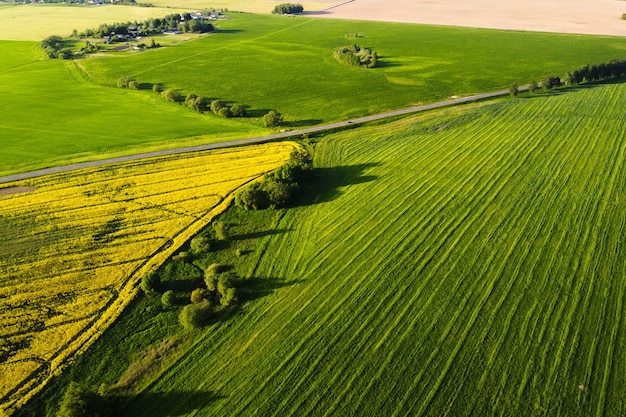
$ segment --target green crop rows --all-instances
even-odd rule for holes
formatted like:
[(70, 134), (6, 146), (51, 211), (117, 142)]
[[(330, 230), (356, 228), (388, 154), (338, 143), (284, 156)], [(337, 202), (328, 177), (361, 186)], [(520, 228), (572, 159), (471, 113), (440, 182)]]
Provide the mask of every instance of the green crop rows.
[[(219, 415), (334, 416), (338, 415), (433, 416), (617, 416), (626, 412), (624, 307), (626, 175), (624, 168), (626, 145), (622, 111), (625, 86), (612, 84), (451, 109), (402, 121), (329, 135), (316, 144), (317, 185), (310, 190), (309, 203), (278, 215), (256, 249), (247, 256), (241, 275), (280, 283), (262, 297), (251, 301), (237, 314), (193, 335), (184, 348), (129, 404), (124, 415)], [(86, 357), (88, 363), (100, 363), (96, 357)], [(97, 374), (88, 377), (97, 386)], [(107, 361), (95, 366), (106, 369)]]

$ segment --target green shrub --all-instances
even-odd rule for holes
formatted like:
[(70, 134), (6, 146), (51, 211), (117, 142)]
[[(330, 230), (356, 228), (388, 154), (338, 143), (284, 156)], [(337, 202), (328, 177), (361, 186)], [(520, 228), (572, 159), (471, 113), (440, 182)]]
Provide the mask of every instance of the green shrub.
[(128, 88), (130, 83), (134, 81), (136, 82), (133, 78), (127, 77), (123, 77), (117, 80), (117, 87), (120, 88)]
[(265, 116), (264, 114), (263, 120), (266, 127), (275, 127), (279, 126), (282, 121), (282, 115), (274, 110), (270, 110)]
[(132, 90), (137, 90), (139, 89), (139, 85), (137, 81), (133, 80), (132, 80), (128, 82), (128, 88)]
[(171, 102), (180, 102), (182, 99), (181, 93), (174, 89), (166, 89), (168, 90), (164, 90), (161, 94), (164, 99)]
[(215, 100), (211, 102), (210, 107), (211, 111), (215, 114), (219, 114), (219, 112), (221, 109), (226, 107), (226, 105), (224, 101), (220, 100)]
[(187, 329), (196, 329), (206, 325), (211, 316), (212, 310), (211, 303), (207, 300), (204, 300), (197, 304), (189, 304), (183, 307), (179, 316), (179, 322)]
[(246, 113), (244, 108), (238, 104), (234, 104), (230, 109), (233, 118), (234, 117), (245, 117), (246, 115)]
[(191, 251), (197, 254), (210, 252), (211, 248), (210, 240), (206, 237), (201, 235), (198, 235), (191, 240), (190, 247)]
[(229, 108), (227, 107), (223, 107), (218, 110), (217, 114), (222, 117), (228, 118), (232, 117), (232, 114)]
[(190, 297), (190, 301), (195, 304), (197, 304), (201, 302), (209, 297), (209, 293), (207, 290), (200, 288), (195, 288), (191, 293)]
[(153, 296), (157, 294), (161, 284), (159, 275), (153, 272), (150, 272), (142, 277), (141, 288), (147, 296)]
[(367, 68), (374, 68), (377, 66), (378, 56), (376, 52), (367, 48), (362, 48), (356, 44), (351, 46), (344, 46), (336, 49), (333, 54), (338, 61), (346, 65)]
[(161, 302), (164, 308), (169, 308), (177, 304), (177, 298), (173, 290), (169, 290), (164, 292), (161, 298)]
[(228, 225), (224, 222), (222, 221), (218, 221), (214, 226), (215, 233), (218, 240), (229, 240), (230, 238), (229, 229)]

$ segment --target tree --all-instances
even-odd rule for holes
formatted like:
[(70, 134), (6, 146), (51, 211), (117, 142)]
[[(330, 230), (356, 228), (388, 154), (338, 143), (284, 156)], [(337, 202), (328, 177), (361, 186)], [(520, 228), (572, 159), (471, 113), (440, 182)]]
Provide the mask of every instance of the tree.
[(128, 88), (132, 90), (137, 90), (139, 89), (139, 85), (137, 81), (136, 80), (132, 80), (128, 82)]
[(509, 91), (511, 97), (516, 97), (519, 93), (519, 89), (517, 83), (514, 83), (510, 86)]
[(180, 102), (182, 98), (181, 93), (174, 89), (167, 89), (162, 92), (162, 97), (168, 101), (175, 102)]
[(242, 190), (236, 195), (235, 200), (236, 205), (248, 210), (257, 210), (269, 206), (266, 193), (260, 189), (260, 184), (255, 183)]
[(179, 316), (179, 322), (187, 329), (194, 329), (199, 328), (206, 324), (210, 318), (212, 311), (211, 303), (207, 300), (204, 300), (197, 304), (189, 304), (183, 307)]
[(225, 106), (225, 107), (220, 108), (217, 113), (219, 116), (223, 117), (228, 118), (232, 117), (232, 114), (229, 108)]
[(225, 241), (230, 239), (229, 229), (228, 225), (224, 222), (222, 221), (218, 221), (214, 226), (215, 233), (218, 240), (222, 240)]
[(212, 100), (210, 107), (211, 111), (215, 114), (218, 114), (220, 110), (226, 106), (225, 102), (221, 100), (214, 100), (213, 102)]
[(157, 295), (157, 294), (161, 284), (159, 275), (154, 272), (150, 272), (142, 277), (141, 287), (145, 294), (149, 296)]
[(264, 115), (263, 119), (266, 127), (275, 127), (279, 126), (282, 121), (282, 115), (274, 110), (270, 110), (266, 115)]
[(214, 292), (217, 291), (217, 283), (219, 275), (222, 270), (222, 266), (217, 263), (213, 263), (206, 268), (204, 275), (204, 281), (208, 291)]
[(193, 93), (189, 93), (185, 98), (185, 103), (188, 107), (193, 108), (195, 107), (196, 99), (197, 99), (197, 95)]
[(536, 81), (532, 80), (529, 85), (529, 89), (530, 93), (534, 93), (539, 87)]
[(244, 108), (238, 104), (235, 104), (231, 106), (230, 110), (232, 114), (233, 117), (244, 117), (246, 116), (246, 112)]
[(198, 235), (192, 239), (190, 243), (190, 247), (191, 251), (197, 254), (210, 252), (211, 248), (210, 241), (206, 236)]
[(200, 96), (195, 99), (193, 104), (193, 108), (197, 111), (202, 113), (203, 112), (208, 108), (209, 103), (208, 98)]
[(204, 289), (200, 288), (195, 288), (191, 293), (190, 297), (190, 301), (195, 304), (197, 304), (208, 298), (208, 291)]
[(173, 306), (177, 303), (177, 298), (173, 290), (168, 290), (163, 293), (163, 294), (161, 298), (161, 302), (164, 308), (169, 308)]

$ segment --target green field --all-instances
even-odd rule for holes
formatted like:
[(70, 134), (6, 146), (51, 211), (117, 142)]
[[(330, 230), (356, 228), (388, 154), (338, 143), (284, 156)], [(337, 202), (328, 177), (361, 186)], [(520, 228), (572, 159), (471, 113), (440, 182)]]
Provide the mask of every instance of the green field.
[[(84, 160), (102, 159), (108, 156), (267, 134), (259, 118), (270, 109), (276, 109), (284, 115), (284, 129), (291, 129), (430, 102), (456, 95), (464, 95), (508, 87), (513, 82), (523, 84), (550, 74), (563, 74), (586, 63), (600, 63), (625, 56), (626, 43), (622, 38), (529, 33), (369, 22), (347, 21), (233, 13), (218, 23), (219, 32), (198, 39), (140, 53), (124, 53), (65, 62), (43, 59), (36, 42), (0, 41), (0, 53), (5, 57), (0, 64), (0, 96), (3, 156), (0, 175)], [(252, 118), (238, 121), (198, 114), (160, 99), (149, 87), (155, 83), (212, 98), (245, 105)], [(332, 57), (333, 48), (354, 42), (377, 51), (381, 57), (381, 67), (369, 70), (344, 66)], [(131, 75), (144, 87), (143, 92), (115, 89), (117, 79)], [(62, 13), (71, 8), (72, 23), (88, 8), (44, 6), (41, 10)], [(114, 7), (116, 21), (124, 21), (121, 11), (128, 10), (127, 19), (138, 19), (137, 10), (152, 8)], [(87, 16), (78, 30), (96, 26)], [(19, 7), (1, 7), (0, 13), (23, 10)], [(80, 69), (87, 69), (88, 78)]]
[[(605, 62), (626, 55), (626, 41), (620, 38), (532, 33), (326, 19), (238, 14), (234, 14), (219, 24), (217, 33), (174, 48), (164, 48), (119, 59), (101, 57), (85, 61), (84, 66), (94, 82), (113, 86), (120, 77), (131, 76), (142, 82), (157, 83), (205, 96), (247, 104), (253, 109), (276, 109), (284, 115), (286, 121), (298, 126), (338, 120), (406, 107), (415, 103), (430, 102), (450, 97), (507, 88), (513, 81), (521, 85), (554, 73), (558, 75), (588, 63)], [(335, 48), (355, 43), (373, 49), (380, 55), (380, 67), (370, 70), (345, 66), (336, 61), (332, 53)]]
[(258, 126), (246, 123), (241, 123), (211, 115), (203, 115), (184, 107), (167, 103), (154, 93), (102, 87), (85, 80), (72, 62), (57, 60), (38, 60), (36, 43), (0, 41), (0, 54), (11, 59), (0, 63), (0, 108), (3, 114), (0, 124), (3, 134), (0, 138), (2, 159), (0, 163), (0, 173), (4, 174), (89, 159), (99, 159), (124, 153), (134, 153), (162, 148), (171, 148), (190, 143), (211, 143), (235, 137), (250, 136), (266, 132)]
[[(625, 261), (624, 230), (626, 202), (626, 136), (623, 124), (625, 84), (606, 84), (568, 89), (550, 94), (477, 104), (325, 136), (314, 145), (317, 181), (297, 208), (253, 214), (251, 232), (240, 236), (241, 213), (234, 208), (224, 218), (233, 224), (233, 247), (247, 244), (248, 254), (231, 262), (239, 274), (259, 283), (261, 290), (239, 310), (203, 330), (182, 336), (185, 342), (159, 360), (156, 373), (142, 381), (122, 414), (130, 416), (200, 415), (319, 416), (618, 416), (626, 414), (626, 336), (624, 324)], [(115, 383), (128, 363), (140, 360), (146, 345), (176, 334), (176, 313), (160, 310), (157, 300), (143, 299), (67, 374), (39, 397), (51, 410), (69, 378), (94, 385)]]

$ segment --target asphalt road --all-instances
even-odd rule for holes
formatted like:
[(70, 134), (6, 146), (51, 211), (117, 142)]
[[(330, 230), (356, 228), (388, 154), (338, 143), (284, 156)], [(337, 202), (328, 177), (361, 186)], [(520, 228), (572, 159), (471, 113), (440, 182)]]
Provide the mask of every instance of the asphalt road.
[[(321, 132), (387, 118), (411, 114), (433, 109), (502, 96), (510, 94), (508, 89), (441, 101), (425, 105), (415, 106), (404, 109), (323, 125), (269, 135), (225, 142), (172, 149), (125, 156), (44, 169), (1, 177), (0, 183), (4, 183), (58, 173), (66, 172), (80, 169), (161, 156), (223, 148), (266, 142), (298, 136)], [(520, 91), (527, 90), (529, 86), (519, 87)]]

